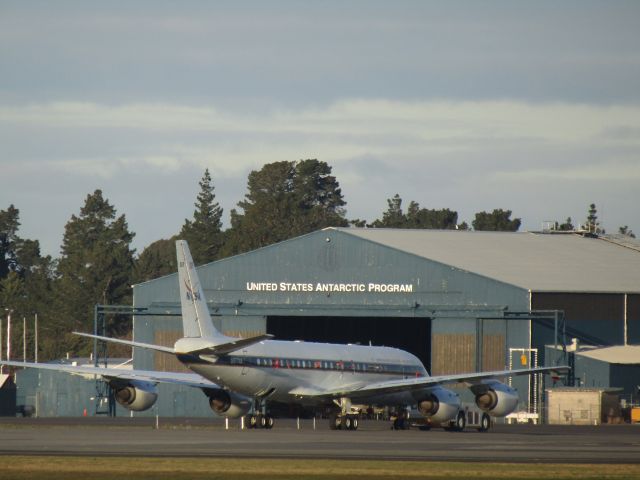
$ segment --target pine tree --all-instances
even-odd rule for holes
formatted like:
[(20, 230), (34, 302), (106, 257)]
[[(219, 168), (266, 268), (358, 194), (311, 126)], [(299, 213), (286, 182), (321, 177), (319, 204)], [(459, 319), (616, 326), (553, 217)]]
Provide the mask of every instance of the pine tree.
[(596, 205), (592, 203), (589, 207), (588, 214), (585, 225), (585, 229), (592, 234), (604, 234), (605, 230), (600, 228), (600, 225), (598, 221), (597, 210)]
[(250, 172), (248, 179), (248, 190), (244, 200), (237, 203), (242, 212), (235, 209), (231, 210), (231, 226), (224, 249), (225, 254), (241, 253), (330, 226), (348, 226), (349, 222), (345, 219), (344, 202), (339, 184), (335, 177), (331, 175), (331, 167), (324, 162), (309, 159), (296, 162), (290, 161), (282, 161), (264, 165), (261, 170)]
[[(51, 317), (51, 286), (54, 276), (54, 263), (50, 256), (42, 257), (40, 253), (40, 249), (38, 240), (23, 239), (18, 235), (19, 223), (19, 210), (12, 205), (5, 211), (0, 211), (0, 247), (3, 253), (0, 254), (0, 264), (6, 273), (0, 277), (0, 305), (12, 312), (12, 316), (17, 319), (26, 318), (31, 320), (36, 312), (46, 329), (47, 322)], [(22, 322), (16, 322), (14, 339), (21, 339)], [(32, 342), (28, 342), (28, 347), (30, 359), (33, 354)]]
[[(382, 219), (377, 219), (368, 226), (375, 228), (406, 228), (407, 220), (402, 208), (402, 200), (399, 194), (395, 194), (393, 198), (387, 200), (388, 208), (384, 213), (383, 211)], [(409, 210), (418, 205), (415, 202), (410, 203)]]
[[(129, 231), (124, 214), (116, 218), (116, 210), (103, 196), (101, 190), (97, 190), (92, 194), (88, 195), (79, 215), (74, 214), (66, 225), (63, 239), (62, 256), (58, 263), (57, 274), (58, 278), (55, 284), (56, 309), (59, 326), (65, 334), (71, 330), (90, 330), (93, 325), (94, 304), (129, 304), (131, 300), (131, 283), (134, 251), (130, 247), (134, 234)], [(61, 344), (62, 348), (77, 350), (84, 344), (84, 354), (88, 344), (74, 336), (67, 336)], [(127, 328), (126, 323), (111, 318), (105, 334), (116, 335), (120, 334)]]
[(177, 272), (175, 239), (177, 237), (173, 237), (169, 239), (162, 239), (154, 242), (147, 246), (135, 261), (134, 268), (134, 283), (141, 283), (166, 275)]
[(0, 210), (0, 279), (5, 278), (9, 272), (17, 268), (16, 247), (16, 242), (18, 239), (17, 233), (20, 225), (19, 218), (19, 210), (14, 207), (14, 205), (10, 205), (7, 210)]
[(221, 218), (224, 211), (215, 200), (214, 189), (211, 176), (207, 168), (200, 182), (200, 190), (195, 205), (196, 209), (192, 220), (185, 219), (185, 222), (179, 235), (181, 239), (187, 240), (195, 263), (201, 264), (210, 262), (218, 258), (223, 241), (222, 225)]

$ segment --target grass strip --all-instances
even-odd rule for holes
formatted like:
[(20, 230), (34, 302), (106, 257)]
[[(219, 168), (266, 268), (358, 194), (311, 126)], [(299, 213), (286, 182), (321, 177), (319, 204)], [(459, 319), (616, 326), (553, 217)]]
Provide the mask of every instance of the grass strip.
[(31, 456), (4, 456), (0, 470), (0, 479), (23, 480), (84, 480), (88, 478), (95, 480), (119, 478), (134, 479), (176, 479), (183, 480), (200, 479), (251, 480), (258, 479), (289, 480), (293, 479), (314, 480), (369, 478), (376, 480), (401, 478), (448, 479), (548, 479), (553, 480), (576, 479), (584, 480), (597, 479), (640, 479), (640, 465), (632, 464), (528, 464), (452, 462), (397, 461), (290, 459), (215, 458), (87, 457)]

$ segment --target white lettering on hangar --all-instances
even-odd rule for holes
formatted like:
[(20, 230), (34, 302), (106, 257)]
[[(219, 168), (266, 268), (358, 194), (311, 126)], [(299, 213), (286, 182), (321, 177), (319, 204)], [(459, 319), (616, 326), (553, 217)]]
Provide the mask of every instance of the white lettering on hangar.
[(381, 283), (315, 283), (287, 282), (246, 282), (246, 287), (247, 291), (275, 292), (304, 292), (343, 293), (413, 293), (413, 284)]

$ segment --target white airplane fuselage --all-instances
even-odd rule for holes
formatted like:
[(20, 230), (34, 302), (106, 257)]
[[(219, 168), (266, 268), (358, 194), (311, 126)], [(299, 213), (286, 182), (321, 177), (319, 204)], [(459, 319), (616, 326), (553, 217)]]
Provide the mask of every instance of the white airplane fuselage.
[[(403, 350), (387, 347), (265, 340), (223, 357), (199, 358), (188, 355), (178, 355), (179, 359), (191, 370), (229, 389), (250, 397), (268, 396), (269, 400), (291, 402), (293, 392), (297, 389), (324, 390), (331, 391), (390, 380), (423, 377), (428, 375), (423, 365), (417, 357)], [(416, 403), (415, 393), (404, 392), (375, 396), (368, 399), (370, 403)], [(300, 400), (301, 404), (312, 405), (320, 402), (306, 397)]]

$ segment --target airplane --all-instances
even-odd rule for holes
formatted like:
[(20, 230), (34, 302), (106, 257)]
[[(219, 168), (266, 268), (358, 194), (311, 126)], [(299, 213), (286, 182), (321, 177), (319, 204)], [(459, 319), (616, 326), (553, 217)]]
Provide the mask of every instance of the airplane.
[(431, 376), (417, 357), (403, 350), (391, 347), (275, 340), (268, 334), (244, 338), (226, 336), (214, 327), (201, 284), (186, 241), (177, 239), (176, 245), (184, 338), (179, 339), (170, 347), (106, 337), (79, 332), (73, 333), (89, 338), (153, 350), (174, 356), (194, 373), (183, 373), (119, 369), (115, 368), (0, 361), (2, 365), (53, 370), (86, 376), (101, 376), (114, 390), (116, 402), (129, 410), (142, 411), (151, 408), (158, 399), (158, 383), (172, 383), (201, 389), (207, 397), (211, 408), (217, 414), (230, 418), (244, 417), (249, 428), (271, 428), (275, 422), (266, 409), (267, 401), (332, 410), (330, 429), (357, 430), (359, 417), (352, 412), (352, 404), (398, 407), (414, 407), (433, 424), (451, 422), (461, 431), (465, 425), (460, 396), (444, 385), (461, 384), (469, 388), (475, 397), (476, 405), (487, 414), (483, 430), (489, 429), (489, 416), (504, 417), (516, 409), (519, 397), (516, 390), (497, 379), (503, 377), (569, 371), (566, 366)]

